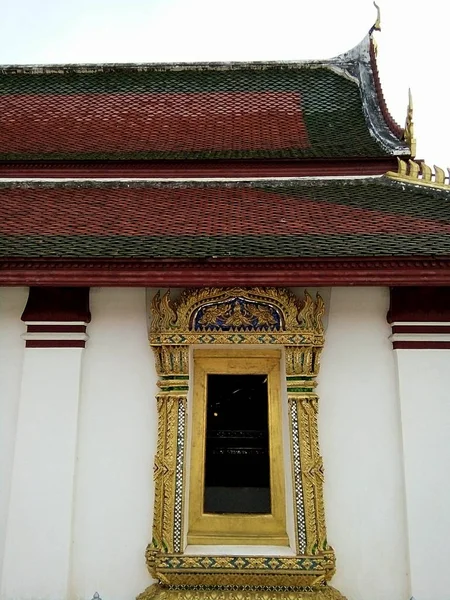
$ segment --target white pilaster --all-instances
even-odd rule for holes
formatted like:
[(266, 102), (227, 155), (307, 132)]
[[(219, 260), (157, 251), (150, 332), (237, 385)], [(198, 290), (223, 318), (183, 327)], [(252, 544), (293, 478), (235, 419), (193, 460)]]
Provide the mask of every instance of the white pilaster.
[(82, 348), (26, 348), (24, 360), (11, 494), (5, 548), (2, 588), (2, 597), (6, 599), (27, 599), (44, 598), (51, 600), (60, 600), (67, 597), (70, 560), (74, 468), (76, 452), (76, 438)]
[(3, 554), (8, 512), (17, 420), (24, 345), (20, 337), (26, 326), (19, 319), (27, 300), (28, 288), (10, 288), (0, 288), (0, 582), (3, 562)]
[(450, 537), (450, 513), (449, 509), (450, 489), (450, 445), (449, 441), (450, 423), (450, 349), (396, 349), (395, 353), (397, 358), (398, 376), (402, 418), (404, 462), (412, 595), (417, 600), (439, 600), (449, 596), (450, 578), (448, 541)]
[(410, 573), (412, 595), (415, 600), (440, 600), (449, 596), (450, 578), (448, 540), (450, 536), (450, 512), (448, 508), (450, 495), (450, 442), (450, 287), (409, 287), (391, 287), (388, 319), (392, 327), (391, 341), (396, 359), (401, 412), (408, 539), (409, 543)]
[[(1, 594), (2, 600), (34, 600), (38, 598), (49, 600), (63, 600), (68, 597), (70, 577), (75, 463), (76, 459), (78, 411), (82, 357), (86, 337), (86, 322), (46, 321), (36, 318), (28, 319), (25, 314), (37, 314), (57, 308), (57, 300), (63, 298), (63, 309), (70, 313), (70, 289), (44, 291), (40, 288), (32, 288), (26, 309), (22, 318), (27, 319), (28, 332), (22, 336), (25, 341), (25, 346), (20, 390), (10, 497), (5, 539)], [(76, 305), (78, 296), (88, 297), (88, 289), (81, 293), (78, 289), (74, 294)]]
[(156, 450), (157, 418), (155, 395), (157, 391), (157, 379), (153, 354), (148, 344), (146, 294), (144, 288), (92, 288), (91, 293), (92, 323), (89, 328), (90, 337), (84, 358), (82, 394), (80, 410), (78, 456), (76, 475), (72, 585), (73, 598), (89, 600), (96, 591), (105, 600), (131, 600), (151, 583), (144, 556), (146, 546), (151, 538), (153, 509), (153, 461)]

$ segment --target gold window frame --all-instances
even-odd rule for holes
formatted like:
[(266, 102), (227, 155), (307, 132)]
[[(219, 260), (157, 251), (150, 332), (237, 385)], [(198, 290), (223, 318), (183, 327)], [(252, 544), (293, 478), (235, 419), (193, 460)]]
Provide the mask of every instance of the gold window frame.
[[(282, 422), (280, 350), (244, 350), (236, 348), (216, 350), (194, 350), (193, 360), (194, 368), (192, 434), (190, 466), (190, 481), (196, 484), (190, 486), (187, 543), (195, 545), (210, 544), (239, 545), (270, 545), (289, 546), (289, 540), (286, 529), (286, 513), (283, 448), (282, 443)], [(203, 509), (204, 496), (206, 427), (206, 383), (208, 374), (268, 374), (268, 415), (271, 513), (262, 515), (254, 514), (206, 514)]]
[[(318, 397), (315, 390), (324, 338), (322, 318), (326, 308), (319, 294), (314, 301), (306, 291), (302, 299), (286, 288), (260, 287), (250, 288), (234, 287), (230, 288), (206, 288), (185, 290), (178, 299), (173, 300), (169, 291), (162, 296), (158, 291), (151, 301), (149, 342), (154, 352), (159, 391), (156, 397), (158, 417), (158, 432), (154, 471), (155, 490), (152, 540), (146, 548), (146, 562), (152, 577), (158, 581), (139, 595), (139, 600), (209, 600), (214, 597), (223, 600), (336, 600), (344, 597), (328, 584), (335, 570), (335, 553), (327, 542), (323, 496), (323, 469), (317, 429)], [(187, 448), (192, 442), (187, 437), (187, 420), (191, 348), (203, 345), (222, 345), (244, 349), (250, 345), (267, 349), (284, 348), (287, 405), (293, 488), (292, 504), (294, 517), (295, 554), (291, 556), (274, 555), (270, 556), (209, 554), (195, 555), (185, 553), (186, 471)]]

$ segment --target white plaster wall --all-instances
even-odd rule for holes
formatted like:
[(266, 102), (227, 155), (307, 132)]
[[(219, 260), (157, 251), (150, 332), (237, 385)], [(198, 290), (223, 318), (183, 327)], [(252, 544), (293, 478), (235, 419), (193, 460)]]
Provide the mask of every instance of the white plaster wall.
[(56, 600), (67, 598), (69, 581), (73, 504), (73, 491), (81, 362), (83, 350), (79, 348), (27, 348), (24, 353), (10, 498), (5, 545), (1, 592), (1, 597), (5, 599), (27, 600), (37, 598)]
[(449, 597), (450, 578), (448, 541), (450, 537), (450, 441), (450, 350), (408, 350), (396, 350), (398, 365), (402, 416), (410, 550), (412, 592), (416, 600), (439, 600)]
[(152, 353), (147, 340), (146, 305), (145, 288), (93, 288), (91, 292), (92, 323), (87, 327), (90, 338), (85, 349), (79, 424), (78, 459), (76, 474), (72, 591), (74, 598), (89, 600), (97, 591), (104, 600), (129, 600), (145, 589), (151, 582), (145, 564), (144, 551), (151, 538), (151, 524), (153, 505), (153, 458), (156, 447), (156, 408), (155, 404), (156, 378)]
[(386, 321), (390, 291), (386, 288), (332, 288), (326, 342), (320, 371), (318, 391), (320, 398), (319, 431), (325, 470), (325, 505), (329, 543), (335, 548), (337, 559), (337, 571), (332, 583), (350, 600), (408, 600), (410, 596), (402, 450), (399, 403), (396, 380), (394, 354), (389, 340), (390, 328)]
[(11, 478), (14, 450), (21, 376), (24, 347), (24, 342), (20, 336), (26, 331), (26, 326), (20, 319), (28, 297), (28, 288), (10, 288), (2, 287), (0, 291), (0, 580), (2, 571), (6, 526), (10, 494)]

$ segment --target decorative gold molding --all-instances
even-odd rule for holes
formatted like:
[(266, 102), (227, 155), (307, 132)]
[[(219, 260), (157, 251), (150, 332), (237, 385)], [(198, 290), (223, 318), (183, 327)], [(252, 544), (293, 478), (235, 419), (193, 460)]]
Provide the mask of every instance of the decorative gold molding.
[(306, 529), (307, 541), (306, 554), (315, 554), (331, 550), (327, 544), (323, 495), (323, 463), (319, 451), (318, 433), (317, 424), (318, 398), (315, 394), (305, 395), (296, 398), (290, 397), (290, 402), (296, 402), (299, 416), (300, 436), (302, 463), (302, 474), (305, 504)]
[(213, 589), (170, 589), (154, 584), (148, 588), (136, 598), (139, 600), (345, 600), (345, 597), (337, 590), (330, 586), (325, 586), (313, 591), (277, 591), (261, 589), (256, 590), (242, 589), (233, 590), (217, 588)]
[(154, 464), (155, 496), (152, 545), (149, 550), (150, 554), (154, 550), (158, 552), (174, 552), (174, 511), (176, 476), (177, 446), (177, 435), (179, 416), (179, 405), (187, 403), (185, 395), (168, 395), (158, 394), (157, 399), (158, 421), (158, 434), (157, 451)]
[(398, 171), (396, 172), (390, 171), (385, 174), (390, 178), (408, 183), (418, 184), (434, 188), (450, 190), (449, 178), (445, 176), (444, 170), (434, 165), (434, 174), (431, 168), (423, 162), (417, 162), (410, 160), (407, 162), (398, 158)]
[[(149, 339), (155, 355), (160, 391), (157, 396), (158, 418), (158, 438), (155, 462), (155, 511), (152, 543), (147, 547), (146, 558), (150, 572), (161, 584), (147, 589), (139, 598), (144, 600), (172, 594), (174, 599), (197, 598), (200, 591), (191, 588), (208, 588), (208, 599), (218, 594), (231, 600), (238, 592), (219, 588), (237, 586), (240, 595), (268, 600), (278, 597), (280, 588), (296, 590), (296, 600), (304, 598), (343, 598), (326, 584), (334, 572), (335, 560), (333, 549), (327, 544), (323, 500), (323, 469), (319, 449), (317, 425), (318, 396), (314, 393), (324, 339), (323, 316), (326, 308), (319, 294), (314, 301), (306, 291), (303, 300), (284, 288), (252, 287), (190, 289), (185, 291), (174, 301), (169, 291), (162, 296), (158, 292), (152, 300)], [(284, 347), (291, 447), (297, 553), (294, 557), (258, 556), (187, 556), (183, 554), (185, 445), (187, 398), (189, 383), (189, 349), (192, 344), (260, 345)]]

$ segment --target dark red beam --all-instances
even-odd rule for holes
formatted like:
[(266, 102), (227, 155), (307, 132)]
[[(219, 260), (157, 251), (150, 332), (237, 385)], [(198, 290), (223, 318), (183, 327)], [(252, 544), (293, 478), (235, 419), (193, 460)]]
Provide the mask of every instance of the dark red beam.
[(450, 285), (450, 258), (439, 259), (417, 257), (413, 258), (378, 258), (287, 260), (278, 259), (258, 260), (212, 260), (206, 261), (136, 260), (26, 260), (20, 259), (0, 261), (0, 285), (59, 286), (146, 286), (150, 287), (225, 286), (239, 285), (244, 286), (269, 285), (280, 286), (361, 286), (370, 285), (405, 286)]
[(299, 160), (222, 160), (138, 161), (29, 161), (17, 162), (0, 161), (0, 178), (31, 177), (94, 178), (120, 178), (124, 177), (157, 178), (177, 178), (196, 177), (203, 178), (226, 177), (279, 177), (381, 175), (390, 170), (397, 171), (397, 162), (394, 158), (368, 159), (359, 158), (336, 160), (303, 159)]

